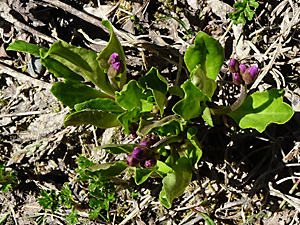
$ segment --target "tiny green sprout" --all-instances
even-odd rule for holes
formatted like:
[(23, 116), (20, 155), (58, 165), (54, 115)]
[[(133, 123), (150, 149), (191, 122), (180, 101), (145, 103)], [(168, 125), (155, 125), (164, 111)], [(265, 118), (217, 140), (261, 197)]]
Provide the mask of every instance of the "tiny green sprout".
[(9, 171), (7, 171), (5, 165), (0, 165), (0, 190), (4, 193), (8, 192), (8, 191), (13, 189), (17, 186), (19, 182), (17, 176), (17, 172), (13, 170)]
[(233, 7), (238, 11), (229, 14), (229, 18), (234, 21), (234, 24), (238, 24), (242, 23), (244, 25), (246, 24), (246, 20), (245, 18), (246, 16), (249, 21), (253, 19), (254, 13), (254, 11), (249, 7), (257, 8), (259, 7), (259, 3), (258, 3), (254, 0), (244, 0), (240, 2), (236, 2)]

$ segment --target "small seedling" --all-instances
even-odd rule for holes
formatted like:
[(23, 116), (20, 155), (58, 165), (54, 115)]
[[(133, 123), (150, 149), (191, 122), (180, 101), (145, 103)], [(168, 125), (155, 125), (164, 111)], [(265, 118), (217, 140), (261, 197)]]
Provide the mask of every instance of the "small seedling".
[(0, 190), (4, 193), (8, 192), (10, 190), (14, 189), (19, 183), (17, 176), (17, 172), (13, 170), (9, 171), (6, 170), (5, 165), (0, 165)]
[(257, 8), (259, 7), (259, 3), (258, 3), (254, 0), (244, 0), (240, 2), (236, 2), (233, 7), (238, 11), (229, 14), (229, 18), (234, 21), (234, 24), (238, 24), (242, 23), (244, 25), (246, 24), (246, 20), (245, 18), (246, 16), (249, 21), (251, 21), (255, 13), (250, 7)]

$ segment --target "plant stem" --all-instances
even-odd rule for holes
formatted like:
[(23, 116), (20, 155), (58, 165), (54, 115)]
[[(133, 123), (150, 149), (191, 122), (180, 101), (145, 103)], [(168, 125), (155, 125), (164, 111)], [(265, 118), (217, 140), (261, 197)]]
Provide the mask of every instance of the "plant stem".
[(162, 139), (157, 142), (152, 146), (150, 147), (156, 147), (158, 149), (163, 147), (164, 146), (174, 142), (181, 142), (183, 139), (183, 137), (178, 135), (172, 135), (167, 137), (163, 139)]
[(114, 88), (118, 91), (120, 91), (120, 89), (115, 81), (115, 79), (113, 78), (111, 78), (108, 76), (110, 82)]
[(227, 114), (234, 111), (239, 107), (240, 107), (242, 103), (243, 103), (247, 96), (247, 89), (246, 85), (242, 85), (241, 83), (240, 88), (240, 94), (237, 100), (230, 106), (215, 106), (214, 108), (210, 108), (212, 114), (215, 115), (222, 115)]
[(230, 106), (231, 111), (235, 111), (238, 107), (240, 107), (242, 103), (243, 103), (247, 96), (247, 86), (245, 85), (240, 85), (240, 95), (238, 99)]

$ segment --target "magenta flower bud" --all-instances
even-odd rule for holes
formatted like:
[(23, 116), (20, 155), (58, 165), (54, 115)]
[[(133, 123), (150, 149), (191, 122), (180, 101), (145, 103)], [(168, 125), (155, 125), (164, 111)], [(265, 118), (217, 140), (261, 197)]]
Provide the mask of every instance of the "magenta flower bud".
[(239, 72), (239, 63), (236, 59), (232, 59), (229, 64), (228, 66), (230, 71), (230, 72), (235, 73)]
[(243, 84), (244, 83), (242, 77), (239, 73), (233, 73), (233, 82), (238, 85)]
[(110, 57), (108, 61), (108, 64), (112, 65), (113, 64), (116, 62), (120, 62), (120, 58), (118, 53), (113, 53)]
[(152, 158), (147, 160), (146, 160), (144, 164), (144, 167), (149, 168), (150, 167), (154, 167), (156, 165), (157, 161), (156, 159)]
[(240, 64), (239, 67), (240, 73), (243, 74), (248, 68), (249, 67), (244, 64)]
[(119, 74), (124, 72), (125, 68), (123, 61), (120, 58), (119, 54), (117, 53), (113, 53), (110, 57), (107, 63), (110, 65), (110, 66), (107, 73), (109, 77), (113, 78), (117, 76)]
[(146, 160), (147, 159), (151, 157), (151, 155), (150, 148), (146, 146), (142, 145), (140, 145), (135, 147), (132, 154), (134, 158), (140, 161)]
[(139, 161), (138, 160), (134, 158), (132, 154), (129, 154), (126, 159), (126, 162), (129, 166), (134, 167), (138, 165), (139, 163)]
[(245, 84), (249, 84), (254, 82), (256, 78), (256, 76), (258, 72), (258, 67), (256, 66), (252, 66), (246, 70), (242, 75), (243, 79), (245, 82)]
[(123, 63), (121, 60), (120, 62), (116, 62), (111, 65), (108, 70), (107, 75), (112, 78), (116, 77), (118, 74), (123, 73), (125, 68)]

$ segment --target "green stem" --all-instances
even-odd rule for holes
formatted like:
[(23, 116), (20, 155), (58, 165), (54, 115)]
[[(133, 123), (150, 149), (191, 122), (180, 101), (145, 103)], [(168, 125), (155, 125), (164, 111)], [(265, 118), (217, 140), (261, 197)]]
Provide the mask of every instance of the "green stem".
[(234, 111), (238, 108), (239, 108), (246, 98), (247, 96), (247, 89), (246, 85), (242, 85), (241, 83), (240, 88), (240, 94), (238, 99), (230, 106), (215, 106), (214, 108), (210, 108), (212, 114), (215, 115), (222, 115), (227, 114)]
[(166, 145), (167, 145), (174, 142), (181, 142), (183, 139), (183, 137), (178, 135), (172, 135), (167, 137), (163, 139), (161, 139), (161, 140), (157, 142), (152, 146), (150, 147), (157, 147), (155, 148), (159, 149), (165, 146)]
[(114, 88), (118, 91), (120, 91), (120, 89), (117, 84), (114, 78), (111, 78), (108, 76), (110, 82)]

